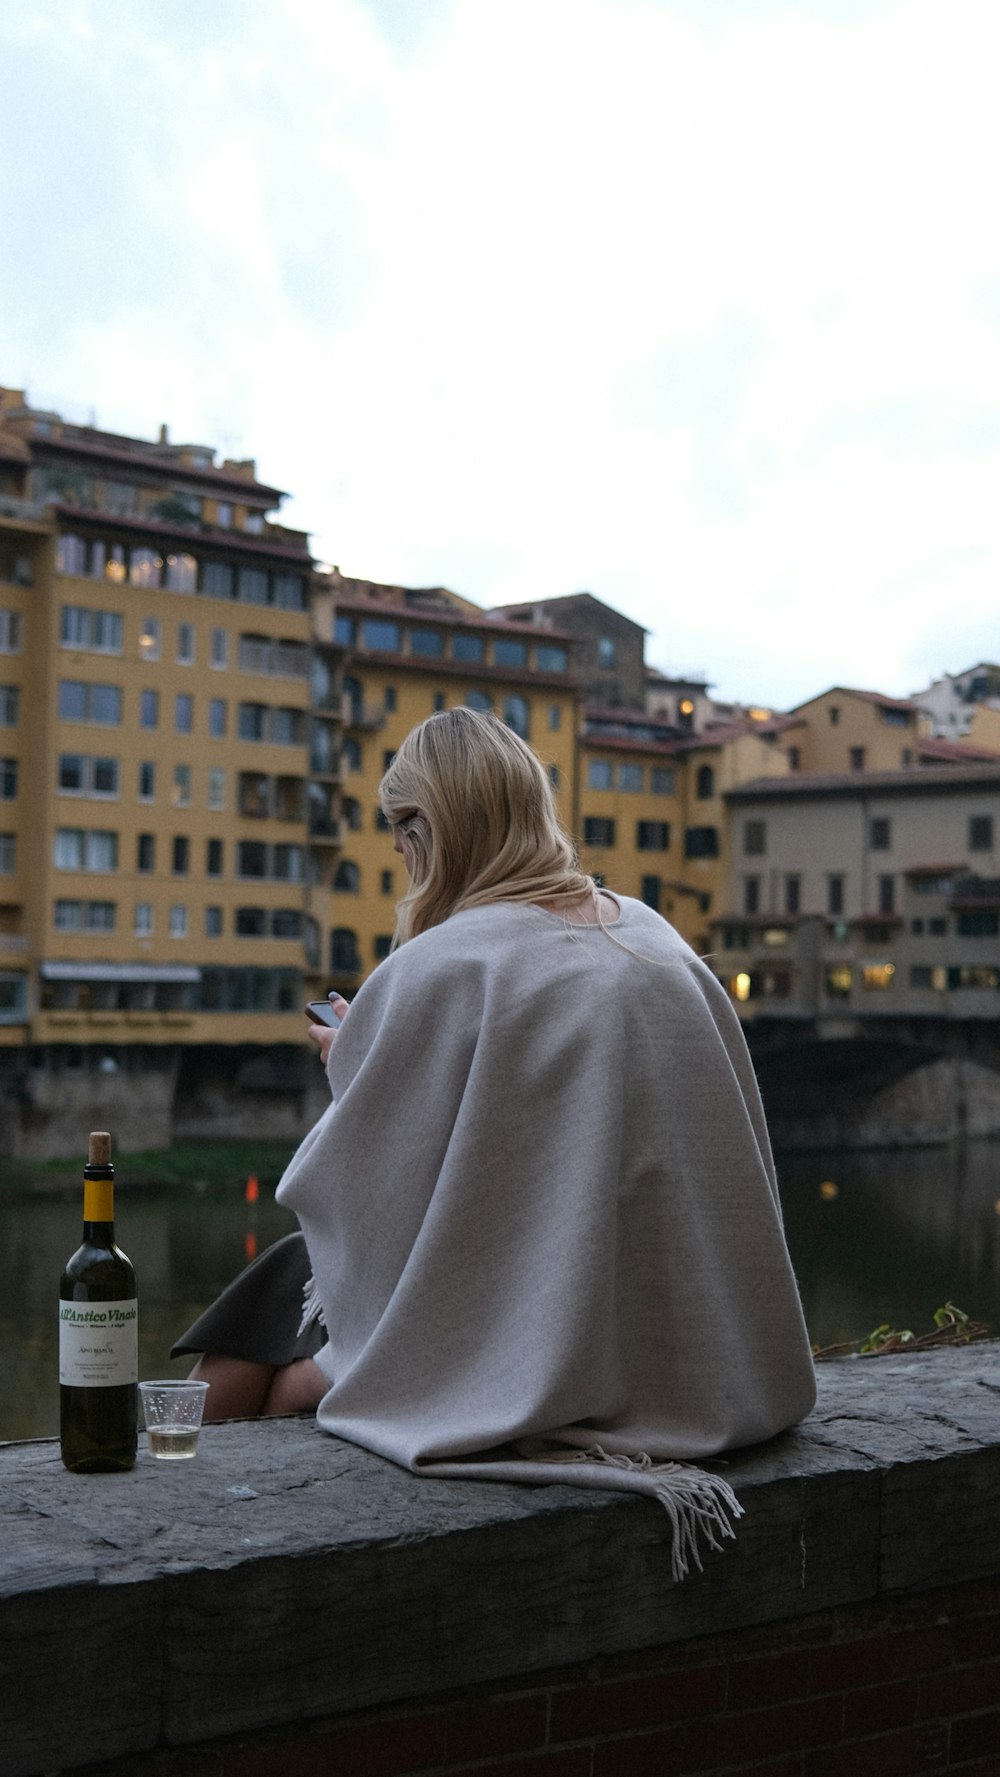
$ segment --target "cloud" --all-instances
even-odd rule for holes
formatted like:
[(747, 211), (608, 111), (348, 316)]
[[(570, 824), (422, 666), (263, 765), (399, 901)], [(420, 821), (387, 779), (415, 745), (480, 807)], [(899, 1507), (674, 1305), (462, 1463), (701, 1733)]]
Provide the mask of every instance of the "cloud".
[(650, 656), (669, 669), (703, 665), (726, 695), (796, 703), (834, 676), (904, 692), (938, 636), (938, 613), (960, 602), (971, 628), (989, 624), (1000, 559), (996, 520), (1000, 331), (991, 170), (998, 162), (994, 0), (852, 0), (476, 0), (475, 7), (427, 0), (271, 0), (267, 7), (155, 0), (134, 11), (106, 0), (42, 0), (0, 16), (9, 103), (0, 122), (0, 200), (9, 298), (0, 317), (0, 375), (69, 415), (148, 435), (158, 427), (258, 459), (264, 476), (295, 492), (286, 514), (348, 571), (413, 583), (446, 582), (486, 604), (588, 588), (651, 628)]

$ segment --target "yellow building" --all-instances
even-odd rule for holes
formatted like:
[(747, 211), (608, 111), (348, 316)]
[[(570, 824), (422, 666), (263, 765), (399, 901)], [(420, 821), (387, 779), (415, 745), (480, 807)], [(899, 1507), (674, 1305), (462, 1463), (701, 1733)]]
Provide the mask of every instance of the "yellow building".
[[(301, 1045), (303, 1001), (315, 983), (326, 911), (322, 898), (335, 856), (336, 774), (318, 769), (336, 754), (337, 714), (310, 714), (310, 557), (305, 536), (268, 520), (283, 495), (257, 479), (253, 462), (217, 462), (206, 447), (142, 441), (71, 425), (29, 406), (20, 390), (0, 392), (0, 1017), (0, 1149), (57, 1118), (67, 1103), (105, 1102), (134, 1124), (137, 1094), (126, 1083), (134, 1068), (164, 1075), (164, 1101), (187, 1045)], [(151, 1146), (160, 1132), (152, 1089), (146, 1097)]]
[(791, 770), (811, 775), (839, 775), (850, 772), (894, 770), (917, 763), (920, 740), (927, 726), (915, 700), (893, 698), (877, 692), (835, 687), (795, 707), (785, 728), (781, 743)]
[(574, 828), (579, 691), (573, 670), (573, 644), (568, 636), (485, 615), (478, 607), (442, 589), (405, 589), (345, 578), (318, 576), (314, 610), (315, 642), (325, 681), (339, 689), (343, 727), (341, 751), (341, 847), (333, 884), (328, 985), (350, 995), (388, 951), (395, 923), (395, 905), (406, 889), (405, 871), (379, 813), (377, 791), (385, 767), (409, 729), (436, 710), (462, 705), (495, 712), (533, 746), (549, 773), (565, 825)]

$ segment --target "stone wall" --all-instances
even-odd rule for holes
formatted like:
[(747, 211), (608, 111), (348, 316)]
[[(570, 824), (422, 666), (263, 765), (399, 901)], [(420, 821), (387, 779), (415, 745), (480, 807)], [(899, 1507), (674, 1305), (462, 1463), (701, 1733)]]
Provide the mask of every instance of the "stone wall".
[(159, 1465), (144, 1453), (128, 1476), (71, 1477), (50, 1442), (0, 1446), (0, 1647), (3, 1651), (3, 1777), (86, 1770), (114, 1777), (305, 1777), (336, 1770), (372, 1777), (467, 1771), (512, 1777), (669, 1777), (669, 1773), (826, 1777), (1000, 1771), (1000, 1344), (819, 1366), (819, 1407), (801, 1428), (724, 1464), (745, 1511), (734, 1541), (679, 1586), (670, 1581), (668, 1518), (654, 1502), (556, 1484), (538, 1489), (417, 1478), (359, 1448), (322, 1436), (309, 1418), (206, 1427), (195, 1463)]

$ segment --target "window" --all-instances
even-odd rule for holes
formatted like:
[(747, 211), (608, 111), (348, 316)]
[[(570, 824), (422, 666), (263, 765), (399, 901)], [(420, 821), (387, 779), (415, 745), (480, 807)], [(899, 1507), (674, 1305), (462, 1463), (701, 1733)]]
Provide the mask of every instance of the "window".
[(161, 636), (161, 626), (159, 620), (152, 618), (145, 618), (141, 624), (139, 642), (140, 658), (149, 661), (156, 661), (160, 658)]
[(719, 854), (718, 831), (715, 827), (688, 827), (685, 833), (685, 856), (690, 859), (699, 858), (716, 858)]
[(830, 725), (838, 725), (840, 718), (840, 706), (833, 705), (829, 707), (828, 714)]
[(158, 725), (158, 717), (159, 695), (156, 690), (142, 690), (140, 694), (140, 727), (149, 730), (156, 729)]
[(354, 797), (343, 797), (341, 804), (341, 814), (344, 824), (349, 830), (356, 831), (360, 830), (362, 826), (362, 811), (360, 802)]
[(146, 832), (137, 834), (137, 849), (136, 868), (139, 873), (151, 873), (155, 867), (155, 836), (151, 833)]
[(13, 874), (16, 868), (16, 835), (9, 833), (0, 832), (0, 875), (6, 875)]
[(588, 765), (588, 773), (587, 780), (589, 788), (598, 790), (611, 789), (613, 780), (612, 767), (609, 762), (601, 760), (591, 760)]
[(234, 586), (233, 569), (229, 564), (207, 560), (202, 566), (201, 589), (204, 596), (230, 600), (234, 595)]
[(641, 764), (630, 763), (619, 765), (619, 789), (624, 792), (642, 792), (644, 785), (644, 769)]
[(380, 876), (380, 892), (384, 895), (392, 895), (394, 891), (393, 880), (393, 871), (390, 869), (382, 869)]
[(337, 974), (352, 974), (360, 972), (361, 965), (356, 932), (348, 928), (334, 928), (331, 933), (330, 950), (330, 971)]
[(565, 673), (568, 666), (568, 657), (567, 652), (564, 648), (547, 644), (538, 644), (536, 648), (535, 657), (536, 670), (557, 673)]
[(102, 872), (115, 870), (117, 866), (117, 834), (111, 831), (58, 828), (55, 834), (53, 861), (56, 869)]
[(189, 806), (191, 801), (191, 767), (186, 764), (178, 764), (174, 766), (173, 777), (173, 787), (171, 799), (172, 805), (176, 807)]
[(115, 930), (116, 903), (104, 901), (87, 901), (58, 899), (54, 908), (54, 924), (57, 929), (90, 932), (106, 932)]
[(239, 907), (235, 914), (234, 929), (236, 936), (262, 937), (267, 935), (267, 916), (264, 909), (253, 907)]
[(275, 879), (280, 880), (300, 882), (304, 880), (304, 865), (305, 855), (304, 848), (297, 844), (280, 843), (273, 846), (272, 863), (272, 874)]
[(616, 661), (616, 645), (613, 638), (606, 636), (601, 636), (598, 640), (598, 663), (601, 668), (606, 669), (614, 668)]
[(869, 990), (885, 991), (891, 987), (895, 973), (895, 966), (891, 963), (884, 963), (864, 967), (861, 972), (864, 987)]
[(835, 873), (827, 876), (827, 911), (829, 915), (838, 916), (844, 913), (844, 894), (845, 878), (843, 874)]
[(141, 902), (135, 904), (133, 926), (134, 935), (138, 937), (147, 937), (152, 936), (154, 927), (152, 903)]
[(268, 847), (263, 841), (239, 841), (237, 848), (237, 876), (244, 878), (264, 878), (268, 875), (267, 863)]
[(852, 970), (849, 965), (838, 964), (827, 967), (825, 974), (825, 991), (828, 997), (835, 998), (849, 998), (852, 990)]
[(212, 767), (208, 769), (207, 780), (207, 807), (211, 810), (220, 810), (224, 808), (225, 802), (225, 773), (221, 768)]
[(213, 628), (211, 634), (210, 664), (214, 669), (225, 669), (228, 665), (229, 645), (229, 638), (228, 631), (223, 628)]
[(155, 763), (148, 761), (140, 762), (139, 769), (138, 796), (141, 801), (152, 801), (155, 796)]
[(190, 844), (188, 837), (184, 835), (175, 835), (172, 840), (171, 857), (171, 867), (174, 875), (187, 875), (189, 868)]
[(0, 685), (0, 726), (7, 727), (17, 727), (19, 712), (19, 690), (17, 686)]
[(268, 577), (266, 571), (260, 569), (244, 567), (239, 569), (237, 579), (238, 589), (237, 596), (239, 601), (263, 607), (268, 601)]
[(303, 929), (303, 915), (298, 909), (276, 909), (271, 912), (270, 934), (273, 938), (284, 939), (298, 939), (302, 937)]
[(548, 728), (550, 732), (557, 731), (561, 728), (561, 707), (557, 704), (550, 704), (548, 708)]
[(674, 794), (675, 776), (673, 768), (665, 767), (652, 767), (650, 777), (650, 787), (653, 794), (662, 795), (670, 795)]
[(484, 692), (477, 690), (472, 690), (467, 695), (465, 701), (467, 707), (482, 712), (491, 712), (493, 707), (491, 698)]
[(187, 552), (167, 555), (165, 583), (168, 589), (177, 592), (192, 593), (196, 590), (197, 582), (198, 564), (196, 558)]
[(130, 584), (148, 589), (158, 588), (161, 582), (164, 563), (159, 554), (154, 550), (144, 547), (133, 547), (130, 552), (129, 567)]
[(887, 850), (891, 848), (891, 823), (888, 818), (880, 817), (871, 819), (869, 833), (869, 844), (871, 850)]
[(233, 523), (233, 507), (231, 503), (219, 500), (216, 504), (216, 514), (215, 523), (218, 528), (231, 528)]
[(177, 663), (182, 664), (193, 664), (195, 660), (195, 628), (193, 624), (186, 622), (178, 624)]
[(241, 740), (263, 741), (265, 732), (266, 706), (254, 703), (240, 703), (238, 707), (238, 735)]
[(484, 659), (484, 642), (482, 637), (469, 634), (455, 634), (452, 640), (452, 657), (457, 661), (479, 663)]
[(440, 658), (443, 653), (443, 639), (441, 633), (437, 631), (415, 628), (410, 631), (410, 651), (412, 655), (431, 658)]
[(335, 644), (348, 647), (353, 646), (355, 638), (355, 624), (354, 619), (337, 613), (334, 618), (333, 629), (333, 640)]
[(970, 851), (988, 851), (993, 849), (993, 816), (981, 815), (974, 815), (969, 818), (968, 843)]
[(957, 912), (955, 923), (956, 935), (964, 937), (996, 937), (1000, 928), (1000, 919), (996, 908), (965, 908)]
[(784, 908), (786, 913), (791, 915), (798, 914), (801, 909), (801, 875), (797, 873), (790, 873), (785, 875), (784, 882)]
[(373, 651), (400, 652), (400, 629), (398, 624), (390, 621), (378, 619), (365, 619), (361, 625), (362, 646)]
[(849, 762), (851, 771), (863, 771), (865, 767), (865, 748), (860, 746), (850, 748), (849, 755)]
[(793, 772), (798, 772), (801, 768), (801, 752), (799, 746), (789, 746), (787, 750), (787, 755), (789, 770)]
[(744, 854), (748, 856), (764, 856), (766, 851), (766, 824), (764, 820), (753, 819), (744, 821), (743, 834), (743, 846)]
[(174, 905), (170, 908), (169, 925), (170, 938), (181, 939), (187, 937), (187, 908), (183, 905)]
[(20, 652), (21, 642), (21, 617), (19, 613), (5, 609), (0, 608), (0, 653), (16, 654)]
[(438, 712), (443, 711), (446, 706), (446, 700), (444, 692), (436, 692), (433, 696), (433, 711)]
[(60, 792), (100, 796), (117, 796), (119, 785), (119, 764), (117, 759), (73, 754), (63, 754), (58, 757), (57, 783)]
[(889, 873), (878, 876), (877, 886), (878, 900), (878, 910), (881, 914), (890, 915), (895, 912), (895, 877)]
[(696, 777), (696, 798), (701, 799), (711, 799), (714, 794), (714, 770), (709, 764), (703, 764), (698, 769)]
[(548, 766), (548, 774), (550, 782), (554, 790), (558, 791), (560, 784), (560, 771), (558, 765), (553, 763)]
[(12, 758), (0, 758), (0, 800), (14, 800), (17, 794), (18, 764), (17, 760)]
[(494, 665), (509, 668), (524, 668), (527, 661), (527, 651), (526, 644), (519, 640), (495, 639), (493, 653)]
[(204, 923), (206, 937), (218, 937), (222, 935), (223, 927), (222, 907), (213, 905), (205, 907)]
[(59, 717), (64, 720), (86, 722), (102, 725), (117, 725), (121, 723), (122, 695), (120, 688), (105, 684), (78, 681), (62, 680), (59, 685)]
[(211, 698), (209, 705), (209, 733), (212, 738), (223, 738), (226, 733), (227, 704), (225, 699), (217, 698)]
[(282, 707), (271, 710), (271, 741), (277, 744), (300, 745), (305, 744), (305, 714), (301, 709)]
[(123, 618), (121, 614), (86, 607), (64, 606), (61, 611), (60, 640), (62, 645), (77, 649), (121, 655), (123, 643)]
[(298, 575), (276, 574), (273, 580), (273, 602), (276, 607), (287, 610), (304, 611), (307, 607), (307, 599), (306, 582), (303, 576)]
[(337, 891), (356, 894), (360, 892), (360, 870), (357, 863), (342, 858), (337, 866), (332, 887)]
[(596, 847), (613, 847), (615, 843), (615, 819), (600, 817), (584, 817), (584, 844)]
[(187, 734), (193, 731), (193, 697), (189, 694), (180, 693), (175, 695), (175, 732)]
[(670, 838), (670, 825), (666, 822), (640, 820), (637, 824), (637, 849), (642, 850), (653, 850), (664, 851), (669, 848)]
[(386, 686), (384, 690), (384, 708), (387, 713), (395, 712), (397, 708), (397, 688), (394, 686)]
[(654, 875), (644, 875), (641, 880), (641, 900), (656, 912), (660, 912), (661, 890), (661, 879)]
[(527, 701), (519, 695), (511, 695), (504, 698), (503, 720), (519, 737), (525, 740), (529, 739), (529, 707)]
[(219, 837), (208, 838), (206, 845), (206, 874), (210, 876), (221, 876), (223, 872), (223, 842)]

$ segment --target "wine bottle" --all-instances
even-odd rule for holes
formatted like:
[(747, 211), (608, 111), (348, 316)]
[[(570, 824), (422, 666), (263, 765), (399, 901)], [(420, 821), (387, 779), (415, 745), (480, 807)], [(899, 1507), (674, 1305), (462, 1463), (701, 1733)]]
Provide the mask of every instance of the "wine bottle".
[(133, 1467), (137, 1444), (137, 1307), (135, 1273), (127, 1256), (115, 1245), (111, 1138), (107, 1132), (91, 1132), (84, 1176), (83, 1243), (68, 1261), (60, 1283), (60, 1438), (63, 1463), (73, 1472), (120, 1471)]

